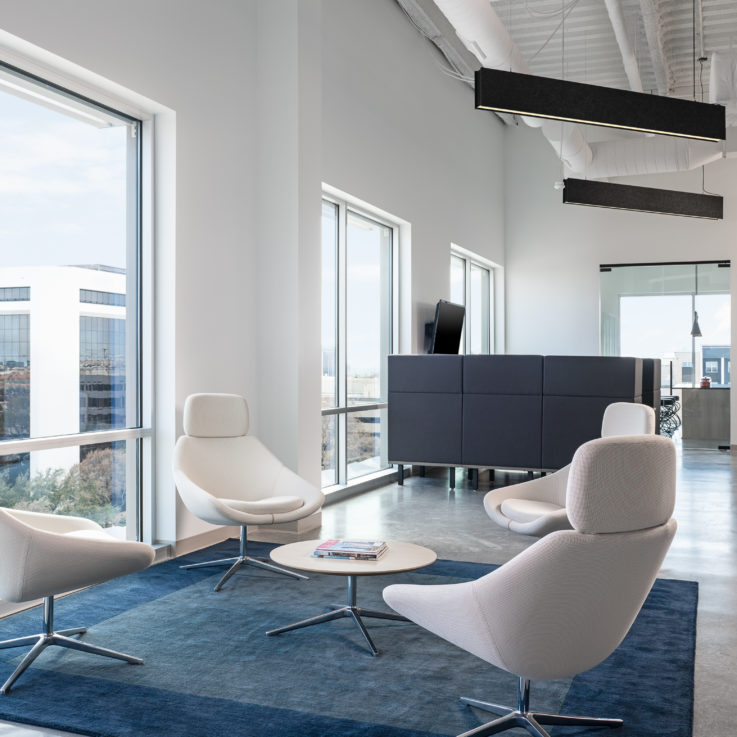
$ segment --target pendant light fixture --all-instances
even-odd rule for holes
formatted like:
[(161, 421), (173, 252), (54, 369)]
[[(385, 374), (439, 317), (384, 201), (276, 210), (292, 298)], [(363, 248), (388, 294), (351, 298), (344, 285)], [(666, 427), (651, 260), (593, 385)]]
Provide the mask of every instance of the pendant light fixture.
[(691, 332), (692, 337), (702, 337), (701, 330), (698, 321), (698, 313), (694, 310), (694, 318), (692, 327)]
[(726, 138), (725, 106), (656, 95), (495, 69), (482, 68), (475, 73), (476, 108), (526, 116), (544, 118), (708, 141), (720, 141)]
[(563, 203), (654, 213), (718, 220), (723, 218), (723, 197), (718, 195), (669, 190), (566, 177), (564, 181), (563, 196)]

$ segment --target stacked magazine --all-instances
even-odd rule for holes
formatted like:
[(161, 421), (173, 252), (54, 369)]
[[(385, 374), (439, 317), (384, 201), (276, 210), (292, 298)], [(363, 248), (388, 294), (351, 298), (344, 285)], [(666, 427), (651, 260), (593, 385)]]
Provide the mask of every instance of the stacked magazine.
[(387, 551), (387, 544), (383, 541), (351, 540), (341, 540), (333, 539), (324, 542), (317, 546), (311, 556), (319, 558), (365, 560), (377, 560)]

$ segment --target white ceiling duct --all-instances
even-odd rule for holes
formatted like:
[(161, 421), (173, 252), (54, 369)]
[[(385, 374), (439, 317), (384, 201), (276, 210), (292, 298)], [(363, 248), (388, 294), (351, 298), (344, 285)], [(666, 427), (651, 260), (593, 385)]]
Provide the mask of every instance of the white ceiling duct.
[(636, 56), (629, 39), (623, 12), (620, 0), (605, 0), (606, 6), (612, 26), (622, 57), (624, 68), (632, 91), (642, 92), (643, 88)]
[(718, 143), (695, 141), (667, 136), (611, 140), (591, 143), (592, 161), (584, 170), (576, 172), (585, 174), (587, 178), (605, 178), (613, 176), (627, 176), (685, 171), (705, 165), (722, 157), (722, 144)]
[(727, 125), (737, 124), (737, 54), (713, 53), (711, 59), (711, 64), (709, 86), (709, 92), (710, 102), (724, 105), (726, 109)]
[[(661, 136), (638, 139), (615, 140), (589, 144), (578, 125), (523, 117), (528, 126), (539, 127), (566, 166), (573, 172), (591, 178), (602, 178), (644, 174), (665, 173), (692, 169), (714, 160), (722, 155), (720, 145)], [(530, 70), (500, 19), (488, 0), (435, 0), (436, 4), (454, 28), (459, 38), (484, 67), (530, 74)], [(610, 13), (621, 16), (621, 10), (612, 7)], [(619, 0), (607, 0), (607, 6), (618, 4)], [(733, 84), (732, 89), (737, 102), (737, 93)], [(737, 75), (737, 69), (733, 69), (733, 75)]]

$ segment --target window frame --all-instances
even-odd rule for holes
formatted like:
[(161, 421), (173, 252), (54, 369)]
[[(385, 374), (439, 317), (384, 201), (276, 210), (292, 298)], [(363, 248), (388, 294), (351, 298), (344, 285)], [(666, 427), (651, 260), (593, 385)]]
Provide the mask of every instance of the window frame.
[[(153, 419), (149, 403), (154, 388), (149, 384), (153, 377), (151, 338), (153, 334), (153, 304), (149, 295), (148, 281), (153, 282), (153, 255), (151, 217), (144, 209), (144, 192), (150, 188), (150, 173), (148, 164), (152, 161), (151, 117), (125, 103), (114, 107), (88, 96), (88, 86), (83, 94), (27, 70), (0, 60), (0, 75), (14, 79), (31, 89), (40, 88), (48, 93), (50, 99), (61, 100), (49, 105), (53, 110), (55, 104), (78, 110), (83, 117), (91, 110), (97, 116), (122, 122), (128, 131), (127, 146), (128, 175), (126, 184), (127, 214), (126, 272), (129, 276), (126, 294), (130, 299), (130, 313), (126, 315), (126, 349), (133, 358), (126, 380), (127, 386), (133, 386), (135, 391), (127, 391), (127, 416), (133, 418), (126, 428), (72, 433), (0, 441), (0, 458), (24, 453), (127, 441), (126, 462), (128, 466), (126, 481), (136, 487), (127, 492), (126, 510), (134, 517), (126, 522), (126, 534), (129, 539), (153, 541), (153, 467), (152, 451)], [(93, 91), (103, 99), (108, 97), (104, 91)], [(41, 105), (45, 104), (43, 100), (34, 100)], [(48, 76), (56, 76), (52, 69)]]
[(451, 244), (449, 266), (449, 282), (454, 257), (463, 262), (464, 273), (463, 292), (465, 315), (461, 344), (459, 352), (468, 355), (472, 355), (473, 326), (475, 318), (471, 313), (469, 302), (472, 294), (472, 272), (474, 268), (480, 269), (488, 273), (488, 296), (487, 305), (482, 306), (482, 316), (487, 320), (487, 329), (485, 337), (487, 349), (476, 355), (483, 355), (494, 354), (496, 349), (496, 335), (494, 319), (495, 285), (495, 266), (489, 261), (455, 244)]
[[(348, 428), (348, 416), (359, 412), (376, 411), (385, 412), (388, 406), (388, 380), (386, 368), (386, 356), (399, 350), (399, 275), (400, 253), (400, 223), (368, 205), (323, 189), (321, 201), (329, 203), (337, 208), (336, 269), (335, 309), (336, 319), (335, 333), (336, 351), (336, 406), (321, 409), (321, 417), (336, 416), (335, 473), (334, 482), (322, 487), (323, 493), (330, 494), (343, 488), (360, 484), (375, 472), (349, 478), (347, 456)], [(381, 357), (380, 390), (382, 401), (348, 405), (347, 327), (347, 236), (348, 218), (350, 213), (378, 224), (389, 229), (391, 235), (390, 254), (388, 261), (389, 333), (387, 355)], [(388, 457), (387, 433), (382, 432), (380, 457)], [(378, 473), (392, 472), (392, 466), (387, 463), (386, 468), (379, 469)], [(385, 427), (385, 417), (379, 421)]]

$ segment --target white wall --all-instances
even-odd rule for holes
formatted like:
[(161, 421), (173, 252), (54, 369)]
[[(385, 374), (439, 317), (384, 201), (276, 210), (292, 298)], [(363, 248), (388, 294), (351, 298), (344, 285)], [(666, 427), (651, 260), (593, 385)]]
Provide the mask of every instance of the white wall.
[(473, 89), (441, 72), (440, 64), (448, 65), (432, 45), (416, 31), (394, 0), (323, 0), (323, 181), (411, 223), (411, 276), (402, 275), (403, 284), (412, 288), (413, 352), (421, 351), (424, 323), (432, 319), (436, 300), (449, 297), (449, 258), (451, 241), (501, 265), (504, 259), (503, 226), (503, 126), (494, 115), (474, 110)]
[[(636, 263), (730, 259), (737, 230), (737, 159), (719, 160), (706, 167), (706, 188), (725, 196), (725, 218), (721, 221), (709, 221), (680, 217), (567, 205), (562, 205), (562, 193), (552, 187), (561, 177), (561, 168), (551, 147), (538, 131), (520, 125), (505, 132), (506, 202), (507, 349), (509, 353), (599, 355), (599, 265), (603, 263)], [(699, 170), (677, 174), (622, 179), (630, 184), (701, 192), (701, 174)], [(737, 300), (732, 293), (732, 344), (737, 347)], [(737, 408), (733, 401), (732, 424), (733, 438), (737, 437)]]

